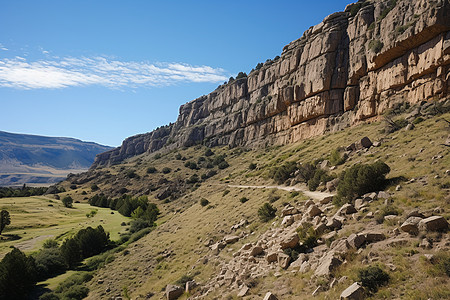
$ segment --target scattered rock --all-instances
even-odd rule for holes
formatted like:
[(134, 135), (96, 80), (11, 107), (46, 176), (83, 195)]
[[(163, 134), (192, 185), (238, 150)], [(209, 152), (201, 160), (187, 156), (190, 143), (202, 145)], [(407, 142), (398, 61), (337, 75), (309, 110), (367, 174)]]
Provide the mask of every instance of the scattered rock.
[(424, 249), (430, 249), (432, 248), (432, 244), (430, 242), (427, 238), (424, 238), (419, 245), (419, 247), (423, 248)]
[(344, 204), (336, 213), (336, 215), (348, 214), (352, 214), (357, 212), (357, 211), (354, 206), (348, 203), (346, 204)]
[(253, 247), (250, 253), (250, 256), (257, 256), (263, 253), (264, 250), (263, 249), (261, 246), (256, 246), (254, 247)]
[(347, 239), (348, 244), (353, 248), (356, 249), (358, 249), (366, 240), (365, 236), (360, 234), (351, 234)]
[(245, 286), (243, 286), (237, 295), (237, 297), (243, 297), (248, 293), (249, 289), (249, 287)]
[(419, 231), (418, 226), (419, 223), (422, 219), (423, 218), (411, 216), (413, 217), (409, 217), (400, 227), (401, 230), (408, 233), (416, 235), (418, 232)]
[[(325, 197), (318, 202), (322, 205), (324, 205), (329, 203), (333, 200), (333, 196), (329, 196)], [(330, 183), (329, 181), (327, 184), (327, 190), (328, 188), (328, 183)]]
[(342, 263), (342, 261), (336, 257), (335, 258), (335, 254), (332, 250), (331, 252), (329, 252), (323, 257), (321, 259), (318, 266), (317, 267), (314, 274), (316, 276), (329, 276), (334, 269)]
[(372, 146), (375, 147), (380, 147), (381, 146), (381, 142), (380, 141), (377, 141), (373, 142)]
[(278, 254), (276, 252), (273, 252), (268, 254), (267, 253), (266, 260), (269, 264), (270, 263), (278, 261)]
[(267, 292), (264, 298), (262, 299), (265, 300), (278, 300), (278, 299), (275, 295), (270, 292)]
[(281, 225), (284, 226), (289, 226), (293, 224), (294, 222), (294, 217), (292, 215), (288, 215), (284, 217), (282, 222)]
[(165, 291), (167, 299), (168, 300), (174, 300), (181, 296), (184, 292), (183, 288), (180, 287), (175, 285), (167, 285)]
[(420, 230), (431, 231), (446, 231), (448, 228), (448, 223), (444, 217), (440, 216), (431, 216), (431, 217), (424, 219), (421, 220), (418, 225)]
[(342, 300), (360, 300), (364, 299), (364, 291), (362, 287), (356, 281), (341, 293), (340, 298)]
[(281, 249), (294, 248), (298, 245), (299, 239), (298, 233), (294, 232), (283, 239), (280, 243), (280, 245)]
[(310, 216), (310, 217), (314, 217), (321, 214), (322, 212), (316, 205), (313, 205), (309, 206), (306, 212), (306, 214)]
[(380, 198), (384, 199), (388, 199), (390, 198), (390, 194), (387, 192), (383, 191), (379, 191), (377, 195), (378, 198), (380, 199)]
[(236, 242), (240, 239), (239, 238), (238, 236), (225, 236), (224, 241), (227, 244), (231, 244)]
[(289, 266), (290, 258), (289, 256), (283, 253), (279, 253), (278, 256), (278, 263), (281, 268), (285, 269)]
[(193, 281), (187, 281), (185, 287), (185, 291), (187, 292), (191, 292), (197, 285), (198, 284), (194, 281), (196, 280), (191, 280)]
[(408, 131), (412, 130), (416, 127), (411, 123), (410, 123), (406, 126), (405, 130)]
[(283, 217), (297, 214), (298, 212), (299, 211), (295, 208), (290, 206), (285, 207), (282, 211), (282, 215)]
[(363, 137), (358, 143), (359, 144), (364, 148), (369, 148), (373, 145), (372, 144), (371, 140), (367, 137)]
[(367, 243), (371, 243), (381, 241), (387, 238), (385, 236), (383, 233), (374, 231), (369, 231), (367, 232), (361, 233), (362, 236), (363, 234)]

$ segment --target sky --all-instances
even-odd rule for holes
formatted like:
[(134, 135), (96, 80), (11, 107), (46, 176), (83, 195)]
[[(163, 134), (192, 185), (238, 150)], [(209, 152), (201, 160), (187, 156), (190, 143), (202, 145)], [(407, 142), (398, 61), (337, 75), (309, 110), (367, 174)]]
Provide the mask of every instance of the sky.
[(354, 1), (332, 0), (311, 1), (295, 0), (260, 1), (163, 0), (64, 0), (0, 0), (0, 130), (17, 133), (71, 137), (111, 146), (119, 146), (126, 137), (147, 132), (176, 120), (180, 105), (209, 93), (229, 78), (242, 71), (247, 73), (259, 63), (279, 55), (286, 44), (301, 37), (304, 31), (320, 22), (331, 13), (344, 10), (346, 5)]

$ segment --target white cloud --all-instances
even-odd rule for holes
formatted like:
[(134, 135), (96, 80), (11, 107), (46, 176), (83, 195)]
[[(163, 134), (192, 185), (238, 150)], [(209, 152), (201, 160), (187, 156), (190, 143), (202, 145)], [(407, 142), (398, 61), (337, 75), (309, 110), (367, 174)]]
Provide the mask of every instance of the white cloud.
[(6, 51), (10, 50), (4, 46), (4, 45), (0, 43), (0, 50)]
[(77, 58), (73, 57), (61, 58), (54, 57), (53, 60), (39, 60), (30, 62), (23, 58), (17, 56), (13, 59), (0, 59), (0, 87), (7, 87), (21, 89), (54, 89), (78, 86), (100, 85), (112, 88), (158, 86), (170, 85), (180, 82), (220, 82), (227, 79), (223, 69), (206, 66), (193, 66), (181, 63), (159, 63), (153, 64), (145, 62), (122, 61), (114, 60), (103, 57), (85, 57)]

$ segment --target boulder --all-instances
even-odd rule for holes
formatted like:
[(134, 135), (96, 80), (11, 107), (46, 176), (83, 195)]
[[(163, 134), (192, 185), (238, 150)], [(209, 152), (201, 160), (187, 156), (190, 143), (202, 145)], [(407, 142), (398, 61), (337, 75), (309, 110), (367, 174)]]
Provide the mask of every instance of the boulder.
[(262, 299), (265, 300), (278, 300), (278, 299), (275, 295), (270, 292), (267, 292), (264, 298)]
[(335, 229), (340, 229), (342, 226), (342, 222), (337, 219), (338, 218), (332, 217), (328, 219), (326, 225), (328, 228)]
[(361, 233), (362, 236), (363, 234), (367, 243), (371, 243), (381, 241), (385, 239), (386, 238), (384, 234), (380, 232), (374, 231), (366, 231), (368, 232)]
[(266, 255), (266, 260), (269, 264), (270, 263), (278, 261), (278, 254), (276, 252), (272, 252)]
[(184, 293), (184, 289), (178, 286), (174, 285), (167, 285), (165, 291), (167, 300), (174, 300), (178, 298)]
[(386, 199), (390, 198), (390, 194), (387, 192), (383, 191), (379, 191), (377, 195), (378, 199)]
[(257, 256), (263, 253), (264, 251), (262, 247), (260, 246), (256, 246), (254, 247), (253, 247), (250, 253), (250, 256)]
[(352, 214), (357, 212), (357, 211), (354, 206), (348, 203), (346, 204), (344, 204), (336, 213), (336, 215), (348, 214)]
[(185, 287), (185, 291), (189, 293), (190, 292), (197, 286), (197, 282), (196, 284), (195, 280), (190, 280), (192, 281), (187, 281)]
[(306, 208), (310, 207), (310, 206), (315, 204), (313, 200), (310, 199), (308, 200), (304, 203), (304, 207)]
[(364, 290), (356, 281), (341, 293), (340, 298), (342, 300), (360, 300), (364, 299)]
[(282, 222), (281, 225), (285, 226), (289, 226), (293, 224), (294, 222), (294, 217), (291, 215), (289, 215), (284, 217)]
[(278, 263), (281, 268), (286, 269), (289, 265), (290, 260), (290, 256), (287, 255), (283, 253), (279, 253), (278, 256)]
[(294, 232), (284, 238), (280, 243), (280, 245), (281, 249), (294, 248), (298, 245), (299, 239), (298, 233)]
[(248, 293), (249, 289), (249, 287), (245, 286), (243, 286), (237, 295), (237, 297), (243, 297)]
[(293, 215), (298, 213), (298, 210), (295, 208), (291, 206), (289, 206), (285, 207), (282, 211), (282, 213), (281, 213), (283, 217)]
[[(324, 199), (319, 200), (319, 203), (322, 205), (330, 203), (333, 199), (333, 196), (328, 196), (326, 197), (322, 198)], [(329, 181), (327, 184), (327, 190), (328, 188), (328, 183), (330, 183)]]
[(321, 214), (322, 212), (316, 205), (312, 205), (310, 206), (309, 206), (306, 212), (307, 215), (311, 217), (314, 217)]
[(369, 148), (373, 145), (372, 144), (371, 140), (367, 137), (363, 137), (362, 139), (358, 141), (356, 147), (361, 149), (364, 148)]
[(225, 236), (224, 238), (224, 242), (227, 244), (231, 244), (236, 242), (240, 239), (239, 238), (238, 236)]
[(356, 234), (352, 233), (347, 239), (348, 244), (352, 247), (352, 248), (357, 249), (362, 246), (362, 245), (366, 240), (365, 236), (361, 234)]
[(419, 230), (418, 227), (419, 222), (423, 219), (419, 217), (409, 217), (400, 227), (401, 230), (408, 233), (413, 234), (417, 234)]
[(314, 275), (317, 276), (329, 276), (334, 269), (339, 266), (342, 262), (341, 260), (336, 257), (336, 253), (333, 251), (326, 253), (320, 260), (319, 264), (316, 269)]
[(448, 223), (444, 217), (440, 216), (431, 216), (431, 217), (424, 219), (421, 220), (418, 225), (419, 229), (419, 230), (430, 231), (446, 231), (448, 228)]

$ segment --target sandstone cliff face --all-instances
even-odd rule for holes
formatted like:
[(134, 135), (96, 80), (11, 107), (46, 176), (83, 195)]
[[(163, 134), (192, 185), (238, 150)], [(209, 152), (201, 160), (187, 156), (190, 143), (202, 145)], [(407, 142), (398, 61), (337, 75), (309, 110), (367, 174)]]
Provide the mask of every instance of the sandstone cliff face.
[(251, 72), (249, 76), (221, 86), (211, 93), (182, 105), (176, 122), (151, 132), (126, 139), (120, 147), (97, 156), (92, 168), (117, 163), (135, 155), (153, 152), (163, 148), (170, 149), (202, 143), (212, 146), (221, 145), (253, 147), (294, 142), (332, 130), (337, 130), (378, 116), (398, 102), (416, 103), (448, 98), (450, 54), (450, 5), (448, 0), (373, 0), (360, 2), (347, 6), (344, 12), (337, 12), (327, 17), (319, 24), (308, 29), (301, 38), (285, 46), (279, 59), (265, 63), (261, 69)]

